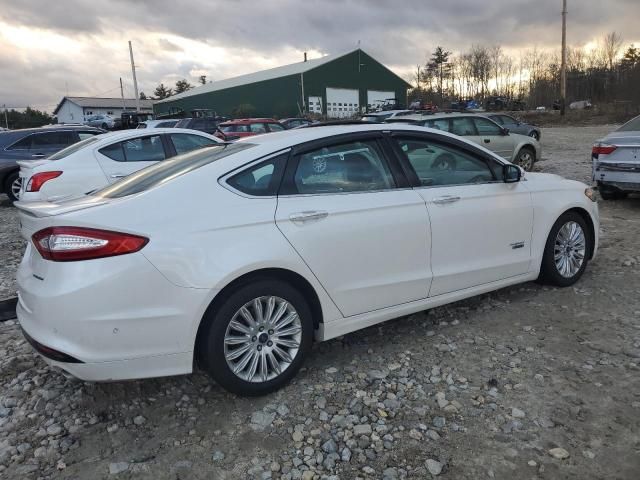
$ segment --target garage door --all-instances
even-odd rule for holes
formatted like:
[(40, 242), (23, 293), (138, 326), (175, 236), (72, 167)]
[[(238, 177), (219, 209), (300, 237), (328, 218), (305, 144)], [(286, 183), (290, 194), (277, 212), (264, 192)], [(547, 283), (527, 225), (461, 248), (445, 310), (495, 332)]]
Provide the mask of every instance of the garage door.
[(330, 118), (348, 118), (356, 115), (359, 111), (359, 99), (358, 90), (347, 89), (327, 88), (326, 90), (327, 106), (327, 116)]
[(322, 114), (322, 101), (321, 97), (317, 96), (309, 96), (308, 99), (308, 109), (309, 113)]
[(368, 90), (367, 95), (367, 101), (368, 107), (374, 109), (382, 105), (382, 103), (386, 100), (395, 98), (395, 93), (392, 91), (386, 91)]

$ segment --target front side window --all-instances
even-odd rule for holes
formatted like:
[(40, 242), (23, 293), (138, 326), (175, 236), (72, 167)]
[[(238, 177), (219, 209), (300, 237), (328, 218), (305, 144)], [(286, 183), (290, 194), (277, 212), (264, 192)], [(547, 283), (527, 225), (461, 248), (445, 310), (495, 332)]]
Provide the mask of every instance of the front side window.
[(504, 125), (511, 125), (519, 123), (517, 122), (519, 121), (514, 118), (506, 115), (502, 115), (498, 117), (498, 118), (502, 121), (497, 123), (501, 123)]
[(473, 136), (477, 135), (474, 124), (472, 118), (468, 117), (460, 117), (456, 118), (451, 118), (451, 128), (450, 132), (456, 135), (463, 136)]
[(299, 156), (299, 160), (294, 179), (295, 186), (299, 194), (311, 194), (374, 191), (394, 188), (395, 184), (388, 165), (376, 141), (357, 141), (343, 144), (325, 147)]
[(497, 136), (502, 135), (502, 131), (499, 125), (492, 121), (484, 118), (475, 118), (474, 122), (479, 135), (484, 136)]
[(100, 140), (94, 135), (89, 137), (82, 140), (59, 151), (48, 157), (49, 160), (59, 160), (68, 156)]
[(256, 196), (276, 196), (280, 182), (281, 175), (287, 160), (288, 154), (282, 154), (272, 159), (262, 162), (243, 171), (229, 178), (226, 182), (233, 188), (249, 195)]
[(250, 131), (257, 134), (266, 133), (266, 128), (265, 124), (261, 123), (254, 123), (250, 124)]
[[(490, 182), (495, 180), (494, 174), (485, 160), (475, 157), (468, 153), (443, 144), (421, 139), (407, 138), (395, 139), (415, 172), (422, 186), (439, 186), (469, 184)], [(496, 162), (495, 169), (501, 168)]]
[(160, 136), (145, 137), (130, 139), (107, 146), (99, 150), (100, 153), (116, 161), (136, 162), (145, 161), (160, 161), (166, 159), (162, 141)]
[(269, 126), (269, 130), (273, 132), (276, 131), (280, 131), (284, 130), (284, 127), (281, 125), (277, 123), (269, 123), (268, 126)]
[(217, 142), (203, 136), (191, 134), (170, 134), (170, 137), (177, 153), (178, 154), (186, 153), (196, 149), (208, 146), (215, 145)]
[(450, 130), (449, 120), (447, 119), (435, 119), (433, 120), (427, 120), (423, 125), (427, 127), (447, 132), (451, 131)]

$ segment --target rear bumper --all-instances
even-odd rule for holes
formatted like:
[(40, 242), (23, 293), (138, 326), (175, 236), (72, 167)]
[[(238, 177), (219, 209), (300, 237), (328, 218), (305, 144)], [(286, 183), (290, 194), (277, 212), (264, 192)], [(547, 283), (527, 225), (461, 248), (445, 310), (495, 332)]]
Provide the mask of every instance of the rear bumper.
[(640, 164), (613, 164), (609, 165), (601, 163), (595, 162), (593, 170), (593, 180), (599, 183), (611, 186), (627, 191), (640, 191)]
[(91, 381), (121, 380), (191, 373), (193, 364), (193, 352), (198, 324), (208, 301), (208, 290), (178, 287), (168, 281), (139, 253), (82, 262), (52, 262), (31, 258), (38, 255), (30, 245), (18, 270), (18, 302), (16, 313), (21, 326), (32, 345), (50, 364), (63, 369), (78, 378)]

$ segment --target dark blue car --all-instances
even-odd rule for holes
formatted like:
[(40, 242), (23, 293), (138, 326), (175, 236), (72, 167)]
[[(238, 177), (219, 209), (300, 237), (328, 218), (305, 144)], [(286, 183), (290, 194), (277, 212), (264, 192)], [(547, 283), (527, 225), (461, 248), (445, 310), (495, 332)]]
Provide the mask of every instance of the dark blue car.
[(58, 125), (44, 127), (0, 132), (0, 193), (4, 192), (13, 201), (17, 200), (20, 190), (19, 166), (15, 163), (19, 160), (35, 160), (46, 158), (56, 152), (90, 136), (94, 136), (105, 132), (101, 129), (79, 125)]

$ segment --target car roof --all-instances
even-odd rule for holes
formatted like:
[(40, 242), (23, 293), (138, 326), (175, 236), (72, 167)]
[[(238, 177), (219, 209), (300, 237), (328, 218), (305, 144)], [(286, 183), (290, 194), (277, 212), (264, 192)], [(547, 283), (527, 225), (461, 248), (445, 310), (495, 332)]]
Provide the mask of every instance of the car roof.
[(100, 135), (99, 136), (101, 140), (116, 141), (126, 140), (132, 138), (147, 136), (153, 136), (168, 133), (170, 134), (183, 133), (193, 134), (206, 137), (221, 142), (221, 140), (214, 136), (201, 131), (190, 129), (161, 127), (163, 128), (154, 128), (153, 130), (139, 129), (122, 130), (118, 131), (110, 132)]
[(267, 122), (278, 123), (275, 119), (271, 118), (245, 118), (243, 119), (239, 119), (229, 120), (222, 123), (219, 125), (245, 124), (261, 122)]
[(379, 116), (393, 114), (400, 114), (406, 112), (410, 112), (410, 110), (404, 109), (397, 109), (395, 110), (387, 110), (376, 112), (372, 112), (364, 114), (363, 116)]
[(25, 134), (46, 132), (47, 131), (62, 130), (66, 129), (71, 130), (91, 130), (96, 131), (101, 129), (90, 126), (79, 124), (56, 124), (54, 125), (48, 125), (40, 127), (27, 128), (23, 129), (18, 129), (2, 131), (0, 133)]

